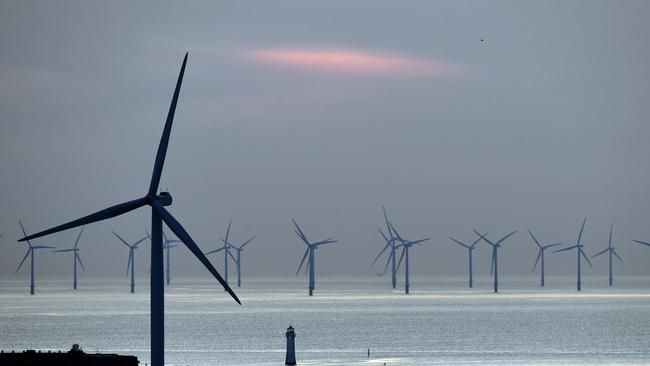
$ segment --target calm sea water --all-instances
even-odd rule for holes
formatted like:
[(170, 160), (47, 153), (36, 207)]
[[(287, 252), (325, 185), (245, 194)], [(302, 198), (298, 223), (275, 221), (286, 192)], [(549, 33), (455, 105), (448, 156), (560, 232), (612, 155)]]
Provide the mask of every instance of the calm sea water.
[[(536, 279), (503, 278), (501, 294), (491, 294), (487, 277), (479, 280), (475, 289), (466, 289), (465, 278), (414, 278), (411, 296), (389, 289), (388, 278), (343, 278), (329, 279), (320, 277), (314, 298), (307, 297), (306, 279), (248, 279), (237, 292), (244, 305), (238, 306), (210, 279), (177, 279), (166, 291), (166, 362), (175, 365), (283, 365), (286, 342), (284, 333), (290, 324), (296, 328), (297, 359), (301, 365), (425, 365), (443, 364), (520, 365), (539, 365), (650, 364), (650, 280), (642, 278), (617, 278), (617, 287), (607, 288), (605, 278), (586, 278), (584, 293), (575, 293), (574, 278), (547, 278), (547, 289), (538, 289)], [(135, 295), (129, 294), (127, 278), (80, 280), (80, 290), (72, 292), (68, 278), (39, 279), (36, 296), (28, 296), (28, 279), (0, 278), (0, 349), (68, 350), (72, 343), (79, 343), (86, 352), (105, 352), (137, 355), (142, 364), (149, 362), (149, 296), (146, 281), (142, 279)]]

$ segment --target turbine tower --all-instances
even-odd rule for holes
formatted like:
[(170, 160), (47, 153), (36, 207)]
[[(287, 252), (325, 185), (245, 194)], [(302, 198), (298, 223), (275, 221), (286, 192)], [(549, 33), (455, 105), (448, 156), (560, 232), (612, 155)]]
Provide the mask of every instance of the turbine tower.
[(396, 241), (397, 239), (394, 234), (390, 226), (390, 223), (388, 219), (386, 210), (384, 206), (381, 207), (383, 211), (386, 225), (386, 229), (389, 237), (387, 237), (381, 229), (378, 229), (380, 233), (386, 244), (373, 261), (371, 265), (374, 265), (381, 256), (386, 250), (386, 249), (390, 249), (390, 252), (386, 266), (383, 272), (381, 275), (385, 274), (388, 268), (389, 264), (391, 265), (391, 280), (392, 288), (396, 290), (397, 282), (397, 278), (396, 253), (397, 247)]
[(79, 234), (76, 240), (73, 248), (68, 249), (54, 250), (53, 252), (73, 252), (73, 289), (77, 290), (77, 261), (85, 272), (85, 268), (80, 258), (78, 244), (81, 236), (84, 230), (85, 226), (83, 226), (79, 233)]
[(227, 228), (225, 239), (221, 239), (223, 243), (223, 246), (215, 250), (205, 253), (207, 255), (219, 252), (224, 249), (224, 279), (227, 284), (228, 282), (228, 256), (230, 256), (232, 260), (236, 262), (235, 258), (229, 250), (230, 249), (230, 245), (228, 241), (229, 237), (229, 232), (231, 227), (232, 219), (230, 219)]
[[(475, 248), (476, 244), (480, 242), (482, 240), (480, 237), (474, 241), (471, 245), (466, 244), (450, 236), (449, 238), (453, 241), (462, 246), (468, 249), (468, 259), (469, 281), (469, 288), (473, 288), (473, 251)], [(488, 234), (486, 233), (485, 232), (484, 236)]]
[(313, 243), (309, 242), (309, 241), (294, 219), (292, 219), (295, 227), (295, 232), (304, 243), (307, 247), (296, 273), (296, 277), (297, 276), (308, 254), (309, 255), (309, 259), (307, 264), (306, 271), (309, 270), (309, 296), (313, 296), (313, 292), (315, 288), (315, 252), (318, 247), (325, 244), (336, 243), (337, 241), (332, 238), (325, 239), (325, 240)]
[(168, 239), (163, 229), (162, 233), (163, 237), (163, 248), (165, 249), (166, 259), (166, 285), (170, 285), (171, 279), (171, 249), (180, 245), (176, 244), (182, 241), (176, 240)]
[[(34, 254), (37, 249), (56, 248), (51, 246), (36, 245), (32, 245), (30, 240), (27, 240), (28, 248), (27, 252), (20, 263), (14, 274), (18, 273), (18, 272), (28, 256), (30, 256), (31, 266), (30, 294), (30, 295), (34, 295), (35, 283), (34, 264), (35, 266), (34, 259)], [(20, 227), (24, 235), (27, 236), (26, 232), (21, 221), (19, 220)]]
[(180, 71), (156, 156), (153, 172), (149, 187), (146, 196), (101, 210), (84, 217), (50, 229), (20, 239), (20, 241), (28, 240), (121, 215), (147, 205), (151, 207), (152, 219), (151, 256), (151, 366), (164, 366), (164, 288), (162, 226), (163, 220), (169, 228), (188, 248), (211, 273), (226, 289), (236, 302), (240, 303), (239, 299), (206, 257), (184, 228), (164, 207), (172, 204), (172, 196), (167, 192), (156, 193), (158, 189), (168, 145), (174, 116), (188, 55), (186, 53)]
[(114, 231), (112, 231), (115, 236), (125, 245), (129, 248), (129, 255), (127, 265), (127, 275), (131, 274), (131, 278), (130, 289), (131, 293), (134, 293), (135, 285), (135, 263), (134, 265), (135, 257), (135, 250), (138, 249), (138, 245), (145, 240), (150, 239), (150, 236), (147, 232), (147, 236), (139, 240), (133, 244), (130, 244)]
[[(232, 245), (231, 243), (227, 243), (227, 244), (231, 250), (232, 249), (236, 251), (236, 259), (234, 256), (233, 259), (235, 260), (237, 276), (237, 287), (241, 287), (241, 252), (243, 251), (243, 247), (252, 241), (257, 236), (254, 236), (249, 239), (238, 246)], [(222, 240), (226, 245), (226, 241), (222, 239)], [(229, 253), (231, 256), (232, 258), (232, 254)]]
[(554, 253), (557, 253), (571, 250), (576, 248), (577, 262), (577, 291), (581, 291), (581, 255), (586, 260), (590, 267), (592, 267), (591, 263), (588, 258), (583, 249), (583, 245), (581, 243), (581, 238), (587, 218), (584, 219), (578, 236), (576, 245), (571, 246), (569, 247), (554, 251)]
[(613, 248), (612, 246), (613, 223), (610, 227), (609, 240), (608, 248), (596, 254), (591, 257), (592, 259), (602, 254), (608, 252), (609, 256), (609, 286), (613, 286), (613, 260), (612, 256), (616, 256), (617, 260), (618, 259), (622, 264), (623, 262), (622, 258), (616, 253), (614, 246)]
[(491, 263), (492, 261), (491, 270), (491, 275), (493, 275), (493, 282), (494, 292), (497, 293), (498, 291), (498, 250), (501, 246), (501, 243), (511, 236), (517, 232), (516, 230), (503, 237), (495, 243), (486, 238), (486, 237), (475, 230), (473, 231), (478, 235), (487, 243), (492, 246), (492, 254)]
[(402, 261), (405, 257), (405, 293), (408, 294), (410, 293), (410, 279), (409, 250), (412, 246), (416, 244), (421, 245), (422, 242), (430, 240), (430, 238), (427, 238), (414, 241), (411, 241), (403, 239), (392, 224), (390, 224), (391, 229), (395, 234), (400, 243), (397, 247), (402, 247), (402, 253), (400, 257), (399, 263), (397, 265), (397, 269), (398, 271)]
[(541, 281), (540, 283), (541, 287), (545, 287), (545, 260), (544, 255), (546, 249), (563, 244), (564, 243), (557, 243), (545, 245), (541, 245), (539, 242), (528, 228), (528, 233), (538, 247), (539, 249), (538, 255), (534, 264), (532, 271), (534, 272), (538, 262), (541, 260), (540, 266), (541, 276)]

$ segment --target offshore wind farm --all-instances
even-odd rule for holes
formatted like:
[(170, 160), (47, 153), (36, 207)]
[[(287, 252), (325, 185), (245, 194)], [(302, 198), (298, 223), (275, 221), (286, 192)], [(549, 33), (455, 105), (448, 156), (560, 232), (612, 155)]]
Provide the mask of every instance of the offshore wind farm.
[(388, 365), (642, 365), (650, 361), (650, 259), (648, 137), (650, 55), (648, 2), (575, 1), (571, 2), (371, 2), (302, 4), (283, 0), (249, 5), (237, 3), (133, 3), (70, 3), (0, 2), (0, 163), (3, 186), (0, 210), (0, 366), (16, 366), (15, 360), (74, 358), (78, 362), (154, 365)]

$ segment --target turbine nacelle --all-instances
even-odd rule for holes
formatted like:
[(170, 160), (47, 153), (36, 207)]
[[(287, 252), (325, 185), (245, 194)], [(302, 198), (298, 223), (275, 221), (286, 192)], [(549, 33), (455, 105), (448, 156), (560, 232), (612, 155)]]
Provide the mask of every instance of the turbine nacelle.
[(164, 192), (159, 192), (161, 193), (156, 196), (156, 200), (163, 206), (169, 206), (172, 204), (173, 200), (171, 194), (168, 192), (162, 191)]

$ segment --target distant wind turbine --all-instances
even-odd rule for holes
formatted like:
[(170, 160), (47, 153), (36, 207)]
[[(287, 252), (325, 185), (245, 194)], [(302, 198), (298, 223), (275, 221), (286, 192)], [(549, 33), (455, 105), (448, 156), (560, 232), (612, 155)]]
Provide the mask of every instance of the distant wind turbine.
[(130, 285), (131, 293), (134, 293), (135, 283), (135, 250), (138, 249), (138, 245), (145, 240), (150, 239), (150, 236), (147, 232), (147, 236), (139, 240), (133, 244), (130, 244), (114, 231), (112, 231), (115, 236), (125, 245), (129, 248), (129, 255), (127, 265), (127, 269), (126, 274), (131, 274), (131, 281)]
[(613, 286), (613, 260), (612, 256), (614, 255), (619, 261), (623, 262), (622, 258), (617, 254), (614, 247), (612, 245), (613, 223), (610, 227), (609, 240), (608, 248), (602, 251), (597, 253), (591, 257), (592, 259), (604, 253), (609, 252), (609, 286)]
[(588, 258), (583, 249), (584, 246), (581, 243), (581, 238), (587, 218), (585, 217), (582, 224), (577, 240), (576, 245), (565, 248), (559, 250), (555, 250), (554, 253), (557, 253), (571, 250), (576, 248), (577, 260), (577, 291), (581, 291), (581, 255), (586, 260), (590, 267), (592, 267), (592, 265)]
[(77, 261), (81, 266), (85, 272), (85, 268), (80, 258), (79, 254), (79, 250), (78, 246), (80, 238), (86, 226), (83, 226), (78, 235), (73, 248), (67, 249), (54, 250), (53, 252), (73, 252), (73, 289), (77, 290)]
[(171, 249), (180, 245), (176, 244), (182, 242), (179, 240), (168, 239), (163, 229), (162, 233), (163, 237), (163, 247), (166, 253), (166, 284), (170, 286), (171, 278)]
[(491, 275), (493, 275), (493, 282), (494, 292), (497, 293), (498, 291), (498, 250), (501, 246), (501, 243), (511, 236), (517, 232), (516, 230), (503, 237), (495, 243), (486, 238), (485, 236), (480, 234), (478, 231), (474, 230), (475, 233), (488, 244), (492, 246), (492, 256), (491, 263), (492, 261), (491, 270)]
[[(482, 240), (480, 237), (474, 241), (471, 245), (466, 244), (450, 236), (449, 238), (453, 241), (462, 246), (468, 249), (468, 259), (469, 281), (469, 288), (473, 288), (473, 251), (475, 248), (476, 244), (480, 242)], [(483, 236), (487, 235), (487, 233), (486, 232)]]
[(386, 266), (383, 272), (381, 275), (385, 274), (388, 268), (389, 264), (391, 265), (391, 280), (392, 288), (396, 289), (397, 284), (396, 247), (397, 246), (396, 241), (397, 239), (394, 235), (389, 222), (386, 210), (383, 205), (382, 208), (384, 215), (388, 237), (384, 233), (381, 229), (378, 229), (380, 233), (386, 244), (373, 261), (371, 265), (374, 265), (384, 252), (388, 249), (390, 249), (390, 252)]
[[(227, 243), (230, 249), (232, 249), (236, 251), (236, 259), (235, 259), (237, 275), (237, 287), (241, 287), (241, 253), (243, 250), (244, 246), (251, 242), (257, 236), (254, 236), (249, 239), (238, 246), (232, 245), (231, 243)], [(223, 242), (226, 243), (226, 241), (222, 239)]]
[(539, 249), (537, 257), (532, 271), (534, 272), (538, 262), (541, 260), (540, 266), (541, 276), (541, 281), (540, 283), (541, 287), (545, 287), (545, 259), (544, 254), (546, 249), (563, 244), (564, 243), (557, 243), (545, 245), (541, 245), (539, 241), (535, 237), (529, 229), (527, 231)]
[(397, 265), (397, 269), (398, 271), (403, 259), (405, 258), (405, 293), (408, 294), (410, 293), (410, 275), (409, 254), (409, 250), (412, 246), (416, 244), (421, 245), (422, 242), (430, 240), (430, 238), (427, 238), (414, 241), (411, 241), (403, 239), (392, 224), (390, 224), (391, 229), (392, 229), (400, 243), (397, 247), (402, 247), (402, 253), (399, 261)]
[(19, 239), (24, 241), (64, 230), (107, 219), (126, 213), (146, 205), (152, 206), (151, 271), (151, 366), (164, 366), (164, 288), (162, 228), (163, 220), (171, 230), (190, 250), (211, 273), (227, 290), (236, 302), (240, 303), (239, 299), (206, 257), (184, 228), (164, 207), (172, 204), (172, 196), (167, 192), (156, 193), (158, 189), (168, 145), (174, 116), (179, 94), (187, 60), (187, 53), (186, 54), (178, 78), (156, 157), (152, 177), (148, 191), (144, 197), (116, 205), (62, 225)]
[(296, 275), (297, 276), (308, 254), (309, 258), (307, 265), (306, 270), (309, 270), (309, 296), (313, 296), (313, 292), (315, 288), (315, 250), (321, 245), (333, 243), (338, 242), (332, 238), (325, 239), (325, 240), (313, 243), (309, 242), (306, 236), (303, 232), (298, 225), (295, 220), (292, 219), (295, 227), (295, 232), (304, 243), (307, 247), (307, 248), (298, 268)]
[[(29, 247), (28, 248), (27, 252), (23, 258), (15, 272), (16, 275), (29, 255), (30, 256), (31, 266), (30, 294), (34, 296), (35, 282), (35, 278), (34, 265), (35, 267), (34, 259), (35, 251), (38, 249), (56, 248), (52, 246), (34, 245), (31, 244), (30, 240), (26, 240)], [(26, 232), (21, 221), (19, 220), (20, 227), (24, 235), (27, 236)]]
[(215, 250), (205, 253), (205, 255), (208, 255), (219, 252), (224, 249), (224, 279), (227, 284), (228, 282), (228, 257), (230, 256), (232, 260), (236, 262), (235, 258), (229, 250), (230, 246), (228, 239), (232, 221), (230, 218), (227, 228), (225, 239), (221, 239), (223, 243), (223, 246)]

